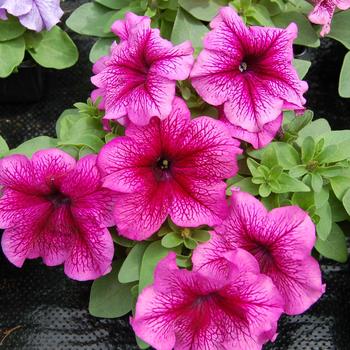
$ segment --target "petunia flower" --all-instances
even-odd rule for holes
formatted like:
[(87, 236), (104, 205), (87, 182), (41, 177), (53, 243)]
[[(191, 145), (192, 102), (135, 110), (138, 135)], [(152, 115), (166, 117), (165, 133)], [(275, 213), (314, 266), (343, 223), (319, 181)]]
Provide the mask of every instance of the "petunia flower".
[(219, 108), (219, 120), (225, 123), (229, 130), (232, 136), (233, 137), (239, 140), (242, 140), (251, 144), (255, 149), (259, 149), (264, 147), (270, 143), (274, 138), (280, 129), (283, 121), (283, 113), (276, 119), (272, 121), (265, 124), (259, 131), (255, 132), (250, 132), (238, 126), (231, 124), (226, 117), (223, 111), (223, 108)]
[(193, 64), (193, 49), (189, 40), (180, 45), (174, 46), (168, 41), (160, 37), (159, 30), (150, 28), (150, 18), (127, 14), (125, 22), (118, 22), (111, 28), (123, 38), (120, 44), (113, 43), (110, 54), (104, 61), (104, 65), (98, 63), (94, 68), (95, 75), (91, 80), (98, 89), (93, 92), (92, 97), (95, 101), (98, 96), (102, 96), (102, 107), (106, 110), (105, 120), (117, 120), (127, 117), (133, 123), (139, 125), (147, 125), (153, 116), (163, 119), (170, 115), (172, 102), (175, 96), (176, 81), (187, 79)]
[(6, 11), (5, 10), (0, 8), (0, 20), (7, 20), (7, 18)]
[(193, 256), (194, 269), (199, 271), (203, 268), (218, 271), (224, 275), (228, 265), (221, 256), (226, 252), (238, 247), (246, 250), (256, 257), (259, 263), (261, 272), (271, 277), (285, 301), (285, 313), (292, 315), (302, 313), (318, 300), (325, 291), (325, 287), (322, 283), (320, 267), (318, 263), (311, 255), (311, 251), (315, 243), (315, 230), (314, 225), (307, 213), (295, 206), (281, 207), (268, 212), (258, 200), (249, 194), (242, 192), (233, 192), (229, 216), (222, 224), (216, 227), (209, 242), (198, 247)]
[(204, 268), (200, 273), (177, 268), (175, 253), (170, 253), (167, 257), (160, 261), (156, 269), (154, 284), (144, 289), (138, 298), (135, 317), (130, 321), (136, 334), (142, 339), (158, 350), (204, 350), (215, 349), (256, 350), (261, 349), (263, 344), (269, 340), (273, 340), (276, 335), (277, 322), (283, 310), (283, 301), (270, 278), (260, 273), (258, 265), (253, 256), (243, 250), (238, 249), (225, 255), (229, 268), (229, 277), (219, 274), (214, 276), (206, 274)]
[(0, 160), (0, 185), (2, 192), (0, 199), (0, 228), (5, 229), (2, 238), (2, 248), (9, 261), (18, 267), (22, 266), (25, 260), (42, 257), (44, 263), (49, 266), (64, 264), (64, 271), (70, 277), (77, 280), (84, 280), (95, 279), (111, 271), (111, 263), (114, 251), (113, 242), (107, 227), (113, 224), (112, 212), (113, 198), (111, 191), (102, 188), (100, 174), (96, 166), (96, 156), (92, 155), (82, 158), (77, 162), (69, 155), (59, 149), (51, 149), (36, 152), (30, 159), (22, 155), (12, 155)]
[(98, 165), (104, 176), (104, 186), (110, 189), (122, 193), (117, 197), (114, 215), (116, 224), (120, 234), (131, 239), (142, 240), (147, 238), (157, 231), (169, 215), (175, 224), (185, 227), (194, 227), (204, 224), (211, 226), (220, 223), (228, 213), (228, 207), (225, 196), (225, 179), (235, 175), (237, 171), (236, 157), (241, 151), (223, 123), (208, 117), (200, 117), (190, 121), (190, 112), (183, 100), (175, 98), (170, 115), (162, 121), (154, 117), (147, 126), (130, 125), (126, 130), (126, 136), (117, 138), (106, 144), (99, 153)]
[(239, 16), (231, 7), (223, 7), (210, 24), (212, 29), (206, 36), (204, 40), (204, 49), (199, 55), (190, 75), (193, 86), (202, 98), (208, 103), (215, 106), (223, 105), (226, 118), (235, 126), (250, 133), (260, 132), (267, 123), (274, 121), (279, 117), (283, 109), (303, 110), (305, 101), (302, 95), (307, 89), (307, 84), (299, 79), (296, 71), (292, 64), (293, 55), (292, 44), (297, 35), (297, 27), (293, 22), (285, 29), (252, 26), (247, 28)]
[(346, 10), (350, 8), (350, 0), (314, 0), (313, 2), (315, 6), (311, 13), (308, 15), (309, 20), (313, 23), (322, 25), (322, 29), (320, 33), (321, 37), (326, 35), (330, 32), (332, 17), (337, 7), (342, 10)]
[(19, 18), (20, 23), (25, 27), (32, 30), (39, 32), (43, 30), (50, 30), (54, 25), (58, 23), (63, 14), (63, 12), (60, 6), (60, 0), (0, 0), (0, 9), (4, 9), (10, 14)]

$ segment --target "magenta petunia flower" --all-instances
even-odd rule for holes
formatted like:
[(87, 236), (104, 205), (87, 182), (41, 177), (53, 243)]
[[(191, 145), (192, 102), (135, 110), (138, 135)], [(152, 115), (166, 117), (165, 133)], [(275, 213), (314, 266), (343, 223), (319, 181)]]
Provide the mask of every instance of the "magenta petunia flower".
[(309, 20), (313, 23), (322, 25), (322, 29), (320, 33), (321, 37), (326, 35), (330, 32), (332, 17), (337, 7), (342, 10), (346, 10), (350, 8), (350, 0), (314, 0), (313, 2), (315, 6), (311, 13), (308, 15)]
[(54, 25), (58, 23), (63, 14), (63, 12), (60, 6), (60, 0), (0, 0), (0, 9), (4, 9), (10, 14), (19, 18), (19, 20), (23, 26), (29, 29), (39, 32), (43, 30), (50, 30)]
[(276, 335), (277, 322), (283, 310), (283, 301), (270, 278), (260, 273), (258, 265), (253, 256), (240, 248), (226, 255), (230, 276), (206, 274), (204, 268), (200, 273), (177, 268), (175, 253), (171, 253), (159, 263), (156, 269), (154, 284), (145, 288), (138, 298), (135, 317), (130, 321), (136, 334), (142, 339), (158, 350), (204, 350), (215, 349), (256, 350), (261, 349), (263, 344), (269, 340), (273, 340)]
[(203, 268), (218, 271), (225, 275), (228, 263), (222, 258), (222, 254), (238, 247), (246, 250), (255, 256), (260, 265), (261, 272), (271, 277), (285, 301), (285, 312), (292, 315), (302, 313), (318, 300), (325, 291), (325, 287), (322, 283), (320, 267), (317, 261), (310, 255), (316, 239), (314, 225), (306, 212), (295, 206), (281, 207), (268, 212), (260, 202), (248, 193), (240, 192), (233, 192), (230, 213), (226, 220), (220, 226), (216, 227), (209, 242), (198, 247), (193, 256), (194, 269), (199, 271)]
[(36, 152), (30, 160), (23, 155), (15, 155), (4, 158), (0, 162), (0, 185), (2, 192), (0, 199), (0, 228), (5, 229), (2, 238), (2, 247), (5, 254), (10, 261), (18, 267), (22, 266), (26, 258), (31, 259), (41, 257), (46, 265), (53, 266), (64, 263), (65, 273), (70, 277), (77, 280), (84, 280), (95, 279), (111, 271), (111, 263), (114, 251), (113, 242), (107, 227), (113, 224), (112, 212), (113, 198), (112, 192), (101, 187), (102, 182), (96, 163), (96, 156), (87, 156), (76, 162), (74, 158), (64, 152), (57, 149), (51, 149)]
[(126, 137), (118, 137), (103, 147), (98, 158), (98, 165), (104, 176), (104, 186), (121, 193), (116, 201), (115, 214), (115, 221), (120, 234), (131, 239), (142, 240), (147, 238), (157, 231), (169, 215), (175, 224), (185, 227), (195, 227), (203, 224), (212, 225), (219, 223), (226, 217), (228, 210), (225, 195), (225, 179), (235, 175), (237, 171), (236, 155), (242, 152), (228, 132), (224, 124), (209, 117), (201, 117), (190, 121), (190, 112), (183, 100), (175, 98), (170, 115), (163, 121), (153, 117), (149, 125), (141, 127), (130, 125), (126, 130)]
[(247, 28), (242, 20), (231, 7), (223, 7), (210, 24), (212, 31), (207, 34), (204, 40), (204, 49), (200, 54), (191, 72), (191, 80), (194, 87), (202, 98), (208, 103), (215, 106), (224, 105), (224, 110), (226, 117), (233, 125), (251, 133), (261, 132), (266, 124), (276, 120), (284, 109), (303, 110), (304, 99), (302, 95), (307, 89), (307, 84), (299, 79), (296, 71), (292, 64), (293, 55), (292, 44), (297, 35), (297, 27), (293, 22), (286, 29), (282, 29), (252, 26)]
[(175, 96), (176, 81), (187, 79), (193, 64), (193, 49), (189, 40), (178, 46), (174, 46), (168, 41), (161, 38), (158, 29), (151, 29), (149, 18), (127, 14), (125, 21), (118, 21), (113, 27), (114, 31), (123, 39), (120, 44), (113, 44), (108, 59), (104, 59), (104, 63), (99, 62), (94, 68), (95, 76), (91, 77), (93, 83), (98, 89), (91, 95), (94, 100), (100, 95), (103, 100), (103, 106), (106, 111), (105, 120), (118, 120), (127, 117), (133, 123), (139, 125), (147, 125), (153, 116), (163, 119), (170, 115), (172, 102)]
[(225, 116), (224, 111), (223, 113), (223, 108), (219, 108), (219, 120), (225, 123), (229, 130), (232, 136), (237, 139), (245, 141), (251, 144), (255, 149), (259, 149), (264, 147), (270, 143), (274, 138), (280, 129), (283, 121), (283, 113), (276, 119), (271, 122), (265, 124), (260, 131), (254, 132), (250, 132), (238, 126), (231, 124)]

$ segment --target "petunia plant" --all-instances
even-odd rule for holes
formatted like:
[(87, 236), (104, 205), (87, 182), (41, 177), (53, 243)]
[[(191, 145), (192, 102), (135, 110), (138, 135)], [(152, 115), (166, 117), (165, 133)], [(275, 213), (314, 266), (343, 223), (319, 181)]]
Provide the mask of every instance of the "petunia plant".
[(23, 60), (25, 60), (30, 57), (41, 66), (48, 68), (62, 69), (67, 68), (75, 64), (78, 59), (78, 51), (75, 45), (66, 32), (61, 29), (57, 24), (64, 13), (60, 7), (60, 0), (0, 0), (0, 78), (4, 78), (17, 71)]
[[(72, 27), (80, 11), (95, 11), (91, 21), (108, 42), (108, 50), (93, 50), (95, 60), (91, 80), (95, 87), (86, 103), (78, 103), (61, 114), (56, 123), (56, 137), (39, 136), (11, 150), (0, 137), (0, 226), (3, 230), (2, 248), (9, 261), (20, 268), (27, 259), (42, 258), (44, 264), (51, 266), (63, 264), (66, 275), (74, 280), (95, 280), (91, 289), (89, 309), (92, 316), (114, 318), (131, 313), (130, 321), (140, 348), (170, 349), (259, 349), (277, 337), (278, 321), (282, 314), (297, 315), (306, 311), (326, 292), (319, 261), (328, 258), (341, 262), (347, 261), (346, 242), (342, 227), (350, 218), (350, 131), (332, 131), (324, 119), (314, 119), (303, 95), (309, 86), (302, 79), (306, 72), (305, 66), (294, 60), (293, 45), (297, 39), (300, 24), (257, 26), (264, 5), (253, 3), (228, 4), (224, 1), (204, 1), (203, 9), (193, 1), (97, 1), (83, 5), (69, 20)], [(279, 15), (287, 4), (269, 3)], [(245, 11), (255, 7), (254, 16)], [(127, 11), (134, 6), (139, 10)]]

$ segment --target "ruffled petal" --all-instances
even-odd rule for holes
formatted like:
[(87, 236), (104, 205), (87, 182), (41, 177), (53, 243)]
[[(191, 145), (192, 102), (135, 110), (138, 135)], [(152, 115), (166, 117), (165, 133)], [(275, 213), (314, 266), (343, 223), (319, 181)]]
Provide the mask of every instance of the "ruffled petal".
[(0, 8), (4, 9), (10, 14), (14, 16), (20, 16), (25, 14), (29, 12), (31, 9), (33, 5), (33, 0), (0, 0)]
[(170, 205), (169, 192), (169, 187), (167, 182), (161, 182), (157, 184), (152, 183), (143, 189), (129, 194), (121, 194), (117, 196), (114, 212), (114, 218), (119, 234), (133, 240), (144, 240), (148, 238), (159, 229), (164, 221), (165, 221), (168, 214)]
[(114, 253), (114, 246), (112, 238), (108, 230), (100, 227), (98, 222), (92, 220), (88, 222), (79, 222), (78, 230), (75, 236), (71, 239), (69, 251), (64, 266), (64, 270), (68, 277), (79, 281), (92, 280), (96, 279), (110, 272), (112, 267), (111, 266)]
[(131, 12), (127, 12), (124, 19), (115, 21), (110, 30), (122, 40), (128, 40), (133, 30), (140, 22), (144, 22), (144, 25), (150, 27), (150, 20), (148, 17), (144, 16), (138, 16)]

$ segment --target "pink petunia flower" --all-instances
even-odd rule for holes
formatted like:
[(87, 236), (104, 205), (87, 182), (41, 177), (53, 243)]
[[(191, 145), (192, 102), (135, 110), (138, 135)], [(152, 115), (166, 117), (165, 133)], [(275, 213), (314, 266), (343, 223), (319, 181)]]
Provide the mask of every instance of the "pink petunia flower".
[(219, 108), (219, 120), (225, 123), (229, 130), (232, 136), (237, 139), (242, 140), (251, 144), (255, 149), (259, 149), (264, 147), (270, 143), (274, 138), (280, 129), (283, 121), (283, 113), (276, 119), (272, 121), (265, 124), (262, 129), (256, 132), (250, 132), (238, 126), (231, 124), (226, 117), (223, 111), (223, 108)]
[(296, 71), (292, 64), (293, 55), (292, 44), (297, 35), (297, 27), (293, 22), (285, 29), (252, 26), (247, 28), (242, 20), (231, 7), (223, 7), (210, 24), (212, 31), (207, 34), (204, 40), (204, 49), (200, 54), (191, 72), (191, 80), (194, 87), (202, 98), (208, 103), (215, 106), (224, 105), (224, 112), (227, 119), (235, 126), (249, 133), (260, 133), (266, 124), (276, 120), (284, 109), (303, 110), (304, 99), (302, 95), (307, 89), (307, 84), (299, 79)]
[(330, 32), (332, 17), (337, 7), (342, 10), (346, 10), (350, 8), (350, 0), (314, 0), (313, 2), (315, 6), (311, 13), (308, 15), (309, 20), (313, 23), (322, 25), (322, 29), (320, 33), (321, 37), (326, 35)]
[(189, 40), (178, 46), (174, 46), (168, 41), (161, 38), (158, 29), (151, 29), (149, 18), (127, 14), (125, 21), (117, 21), (112, 28), (123, 39), (120, 44), (113, 43), (109, 57), (103, 59), (103, 65), (100, 60), (94, 67), (94, 75), (91, 82), (99, 88), (93, 92), (92, 97), (95, 101), (98, 96), (103, 98), (102, 106), (106, 111), (105, 120), (118, 120), (127, 117), (133, 123), (139, 125), (147, 125), (153, 116), (163, 119), (170, 115), (172, 102), (175, 96), (176, 81), (187, 79), (193, 64), (193, 49)]
[(111, 271), (111, 263), (114, 251), (113, 242), (107, 227), (113, 224), (112, 212), (113, 198), (111, 191), (102, 188), (100, 174), (96, 165), (96, 156), (87, 156), (76, 162), (74, 158), (59, 149), (51, 149), (36, 152), (31, 159), (21, 155), (13, 155), (0, 160), (0, 184), (3, 193), (0, 199), (0, 227), (5, 229), (2, 238), (2, 247), (5, 254), (10, 261), (18, 267), (22, 266), (26, 258), (31, 259), (41, 257), (46, 265), (53, 266), (64, 263), (65, 273), (70, 277), (77, 280), (84, 280), (95, 279)]
[(204, 350), (215, 349), (256, 350), (261, 349), (264, 343), (275, 338), (276, 334), (277, 322), (283, 310), (283, 301), (270, 278), (260, 273), (258, 264), (252, 255), (241, 249), (226, 254), (229, 271), (228, 276), (218, 274), (214, 276), (202, 269), (200, 273), (177, 268), (175, 253), (171, 253), (159, 263), (156, 269), (154, 284), (145, 288), (138, 298), (135, 317), (130, 321), (136, 334), (142, 339), (158, 350)]
[(314, 225), (306, 212), (295, 206), (281, 207), (268, 212), (260, 202), (248, 193), (240, 192), (233, 192), (230, 214), (220, 226), (216, 227), (209, 242), (198, 247), (193, 256), (194, 269), (199, 271), (203, 268), (218, 271), (224, 274), (227, 268), (227, 262), (222, 258), (222, 254), (238, 247), (246, 250), (255, 256), (260, 265), (261, 272), (271, 277), (271, 278), (285, 300), (285, 313), (292, 315), (302, 313), (318, 300), (325, 291), (325, 287), (322, 283), (320, 268), (318, 262), (310, 255), (315, 242), (315, 230)]
[(19, 18), (20, 23), (25, 27), (32, 30), (39, 32), (43, 30), (50, 30), (54, 25), (58, 23), (63, 14), (63, 12), (60, 6), (60, 0), (0, 0), (0, 9), (4, 9), (10, 14)]
[(118, 137), (103, 147), (98, 158), (98, 165), (104, 176), (104, 186), (121, 193), (116, 200), (115, 213), (115, 221), (120, 234), (131, 239), (142, 240), (147, 238), (157, 231), (169, 215), (175, 224), (185, 227), (194, 227), (204, 224), (212, 226), (221, 222), (229, 212), (225, 196), (225, 179), (235, 175), (237, 171), (236, 157), (241, 151), (223, 123), (208, 117), (201, 117), (190, 121), (190, 112), (183, 100), (175, 98), (170, 115), (162, 121), (154, 117), (148, 125), (141, 127), (130, 125), (126, 130), (126, 137)]

